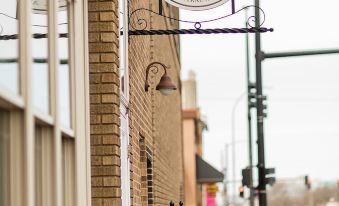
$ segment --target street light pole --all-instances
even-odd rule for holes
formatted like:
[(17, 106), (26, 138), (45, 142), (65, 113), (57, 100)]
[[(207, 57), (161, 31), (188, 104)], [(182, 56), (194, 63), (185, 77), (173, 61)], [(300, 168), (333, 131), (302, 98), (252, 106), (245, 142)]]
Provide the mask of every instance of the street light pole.
[[(266, 185), (265, 162), (264, 138), (264, 125), (263, 102), (262, 79), (262, 64), (261, 37), (260, 33), (255, 33), (256, 56), (256, 84), (257, 106), (257, 133), (258, 139), (257, 137), (258, 151), (258, 165), (259, 183), (258, 187), (259, 203), (260, 206), (267, 206)], [(260, 4), (259, 0), (255, 0), (255, 27), (260, 29)]]
[(231, 141), (232, 149), (232, 190), (233, 196), (232, 201), (235, 202), (237, 192), (236, 185), (236, 150), (235, 146), (236, 142), (235, 133), (235, 111), (242, 99), (247, 93), (245, 92), (246, 93), (242, 93), (236, 100), (233, 106), (232, 113), (232, 118), (231, 122), (232, 126), (231, 125), (232, 137)]
[[(249, 58), (250, 60), (249, 47), (249, 36), (250, 35), (246, 34), (246, 63), (247, 83), (247, 103), (248, 101), (247, 107), (248, 127), (248, 138), (249, 156), (249, 160), (250, 180), (250, 185), (249, 183), (250, 195), (249, 199), (250, 201), (250, 206), (254, 206), (254, 200), (253, 181), (253, 159), (252, 154), (253, 156), (252, 147), (252, 120), (250, 104), (250, 100), (249, 96), (251, 88), (250, 69), (250, 63)], [(248, 28), (247, 20), (248, 18), (248, 11), (246, 8), (245, 13), (245, 27)]]
[(224, 180), (224, 202), (225, 204), (223, 205), (227, 206), (229, 205), (228, 192), (227, 183), (228, 185), (229, 179), (228, 173), (229, 167), (229, 159), (228, 161), (229, 155), (229, 144), (226, 143), (225, 148), (225, 163)]

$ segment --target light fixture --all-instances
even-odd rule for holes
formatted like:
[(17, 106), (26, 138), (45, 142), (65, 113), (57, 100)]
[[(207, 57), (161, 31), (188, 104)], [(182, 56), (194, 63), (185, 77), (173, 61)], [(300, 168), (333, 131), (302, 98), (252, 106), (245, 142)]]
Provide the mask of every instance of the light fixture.
[(148, 82), (149, 72), (152, 71), (152, 73), (157, 74), (159, 71), (159, 65), (164, 71), (164, 73), (159, 82), (157, 86), (156, 85), (156, 90), (160, 91), (163, 95), (167, 96), (173, 93), (177, 88), (173, 83), (171, 79), (167, 74), (167, 71), (168, 67), (166, 67), (163, 63), (157, 62), (153, 62), (147, 66), (146, 72), (145, 91), (148, 92), (150, 86)]

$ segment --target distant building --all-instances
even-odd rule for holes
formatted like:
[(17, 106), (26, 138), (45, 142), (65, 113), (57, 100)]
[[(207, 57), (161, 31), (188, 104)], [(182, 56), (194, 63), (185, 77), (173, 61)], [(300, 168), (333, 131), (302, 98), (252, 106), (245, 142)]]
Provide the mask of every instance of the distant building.
[(203, 151), (203, 146), (202, 141), (203, 131), (207, 129), (207, 125), (201, 118), (200, 110), (197, 105), (197, 96), (195, 74), (191, 72), (188, 79), (182, 82), (183, 108), (183, 129), (184, 137), (183, 135), (184, 159), (185, 189), (185, 206), (202, 206), (209, 205), (211, 206), (215, 204), (215, 198), (214, 196), (218, 189), (214, 183), (222, 182), (224, 177), (222, 173), (218, 171), (202, 159)]

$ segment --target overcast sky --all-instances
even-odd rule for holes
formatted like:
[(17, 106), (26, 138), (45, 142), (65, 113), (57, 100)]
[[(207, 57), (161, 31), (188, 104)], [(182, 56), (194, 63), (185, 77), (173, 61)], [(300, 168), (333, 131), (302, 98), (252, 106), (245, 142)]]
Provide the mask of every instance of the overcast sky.
[[(265, 92), (268, 96), (268, 117), (265, 122), (266, 160), (268, 166), (276, 167), (277, 178), (284, 178), (302, 176), (307, 174), (313, 179), (321, 179), (326, 180), (339, 178), (339, 54), (265, 60), (263, 64), (263, 76)], [(197, 75), (199, 104), (203, 113), (207, 116), (209, 131), (204, 134), (204, 158), (217, 168), (222, 169), (221, 156), (225, 143), (231, 142), (231, 113), (235, 100), (246, 90), (245, 67), (245, 36), (241, 34), (234, 35), (181, 35), (181, 42), (183, 78), (186, 78), (189, 70), (194, 70)], [(288, 51), (311, 49), (339, 48), (338, 8), (339, 10), (339, 0), (287, 0), (281, 1), (261, 0), (261, 6), (266, 14), (265, 27), (273, 27), (276, 31), (262, 35), (262, 47), (265, 52)], [(236, 148), (237, 152), (237, 173), (240, 180), (240, 170), (248, 164), (247, 143), (241, 141), (247, 138), (246, 109), (246, 97), (236, 109), (236, 139), (240, 141)], [(230, 2), (216, 9), (200, 12), (181, 11), (181, 19), (202, 20), (221, 16), (230, 12)], [(206, 28), (244, 27), (244, 11), (225, 20), (202, 26)], [(254, 1), (237, 0), (237, 10), (246, 5), (252, 5)], [(254, 35), (251, 35), (252, 58), (254, 45)], [(182, 28), (192, 28), (192, 25), (182, 24)], [(255, 147), (253, 156), (257, 156), (257, 151)]]

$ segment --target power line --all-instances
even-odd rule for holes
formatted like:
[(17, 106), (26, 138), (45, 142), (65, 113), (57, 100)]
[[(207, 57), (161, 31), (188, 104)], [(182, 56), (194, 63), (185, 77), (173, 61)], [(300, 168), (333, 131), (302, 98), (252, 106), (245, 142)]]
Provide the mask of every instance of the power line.
[[(2, 15), (6, 17), (14, 20), (19, 20), (17, 18), (4, 13), (0, 12), (0, 15)], [(48, 27), (48, 25), (43, 25), (35, 24), (31, 26), (38, 27)], [(66, 22), (64, 23), (60, 23), (57, 25), (68, 25), (68, 23)]]
[(17, 20), (18, 19), (7, 14), (0, 12), (0, 15), (2, 15), (11, 19)]

